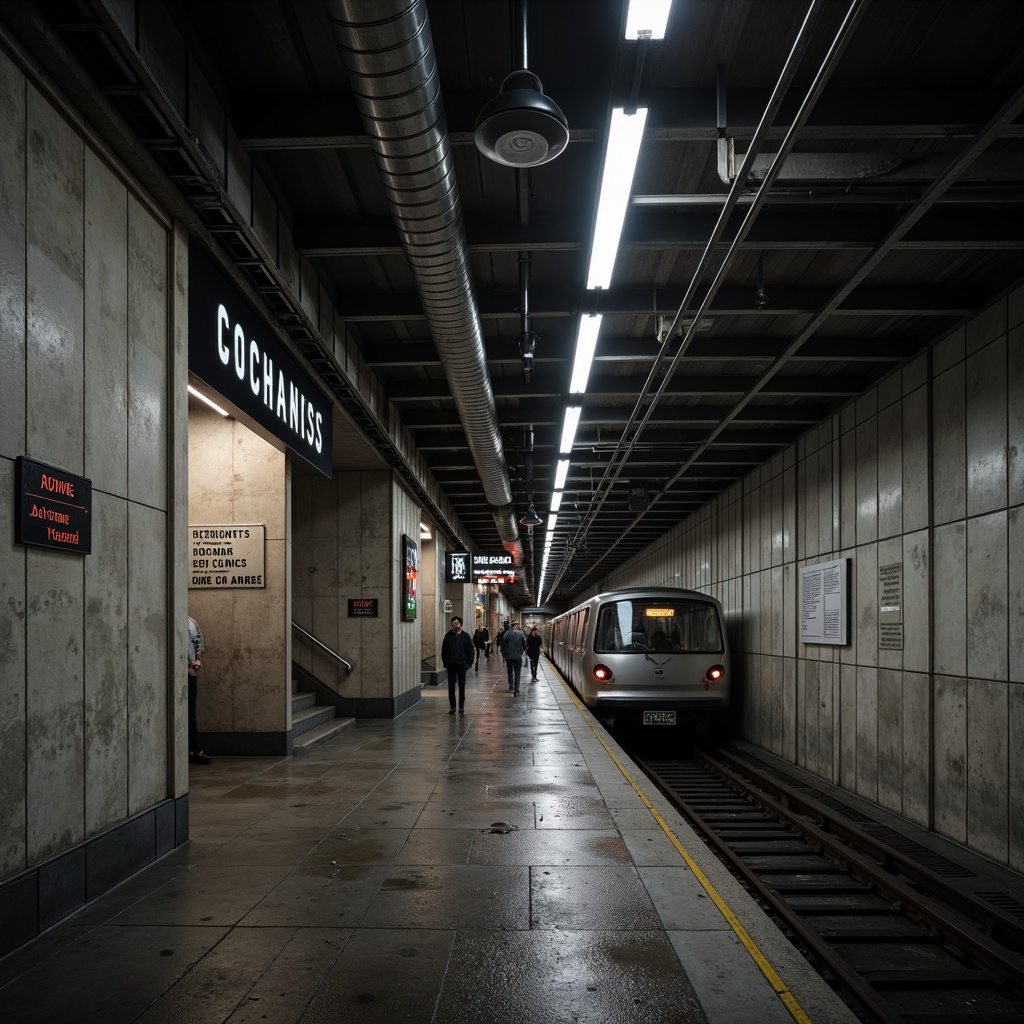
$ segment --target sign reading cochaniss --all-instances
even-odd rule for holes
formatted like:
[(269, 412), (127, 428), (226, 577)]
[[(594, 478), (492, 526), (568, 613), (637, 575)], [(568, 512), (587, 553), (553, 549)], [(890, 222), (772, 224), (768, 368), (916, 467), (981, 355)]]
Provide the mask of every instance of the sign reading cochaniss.
[(332, 477), (332, 424), (331, 405), (245, 299), (197, 243), (193, 239), (189, 249), (189, 370), (268, 433), (326, 477)]

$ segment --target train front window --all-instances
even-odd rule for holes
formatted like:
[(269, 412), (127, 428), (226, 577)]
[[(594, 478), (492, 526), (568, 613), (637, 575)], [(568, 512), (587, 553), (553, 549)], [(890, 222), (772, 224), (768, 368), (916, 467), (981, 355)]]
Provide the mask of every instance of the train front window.
[(596, 650), (604, 652), (720, 653), (724, 648), (718, 612), (715, 605), (700, 600), (671, 598), (667, 599), (647, 598), (643, 599), (626, 599), (610, 603), (601, 608), (596, 637)]

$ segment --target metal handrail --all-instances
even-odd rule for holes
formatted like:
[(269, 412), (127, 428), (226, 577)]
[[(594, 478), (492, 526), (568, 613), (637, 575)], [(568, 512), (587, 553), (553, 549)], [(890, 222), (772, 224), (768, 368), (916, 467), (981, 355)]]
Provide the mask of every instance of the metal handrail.
[(342, 657), (312, 634), (307, 631), (292, 620), (291, 626), (342, 664), (349, 673), (353, 671), (354, 665)]

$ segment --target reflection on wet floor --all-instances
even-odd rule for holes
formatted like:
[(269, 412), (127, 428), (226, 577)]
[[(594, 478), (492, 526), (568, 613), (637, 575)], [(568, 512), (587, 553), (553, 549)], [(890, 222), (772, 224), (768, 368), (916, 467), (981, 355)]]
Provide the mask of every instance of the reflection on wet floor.
[[(616, 815), (634, 814), (606, 801), (566, 717), (577, 714), (548, 667), (516, 697), (507, 690), (505, 669), (497, 657), (469, 674), (465, 716), (448, 716), (447, 686), (424, 687), (422, 702), (395, 720), (365, 720), (300, 758), (223, 758), (191, 769), (191, 842), (0, 963), (2, 1019), (19, 1024), (101, 1020), (106, 1024), (193, 1021), (327, 1022), (462, 1021), (684, 1022), (706, 1020), (662, 918), (664, 882), (630, 852), (644, 844), (617, 824)], [(758, 1024), (790, 1019), (754, 970)], [(715, 915), (700, 927), (726, 928)]]

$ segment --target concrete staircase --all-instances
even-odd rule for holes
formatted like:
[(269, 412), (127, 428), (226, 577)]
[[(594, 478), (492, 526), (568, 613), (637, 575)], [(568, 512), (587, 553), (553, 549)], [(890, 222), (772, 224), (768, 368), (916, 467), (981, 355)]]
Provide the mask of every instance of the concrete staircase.
[(338, 717), (333, 706), (317, 704), (317, 694), (310, 692), (297, 692), (292, 688), (293, 751), (295, 755), (306, 753), (318, 747), (342, 731), (354, 726), (355, 718)]

